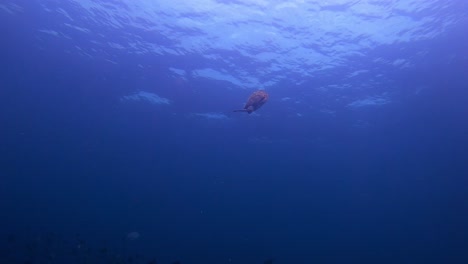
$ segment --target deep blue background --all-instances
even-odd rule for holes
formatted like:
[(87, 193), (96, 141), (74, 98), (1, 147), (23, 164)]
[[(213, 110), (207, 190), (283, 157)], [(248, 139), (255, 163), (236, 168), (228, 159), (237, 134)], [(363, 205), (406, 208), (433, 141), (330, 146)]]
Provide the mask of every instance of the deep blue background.
[[(138, 231), (142, 238), (128, 242), (129, 251), (139, 252), (148, 259), (154, 256), (163, 264), (178, 259), (185, 263), (258, 263), (273, 257), (276, 263), (468, 263), (468, 209), (468, 111), (467, 60), (458, 60), (446, 67), (437, 51), (466, 49), (466, 32), (452, 32), (430, 47), (434, 55), (410, 71), (391, 73), (401, 97), (396, 103), (372, 110), (342, 110), (333, 117), (315, 114), (306, 119), (292, 119), (274, 100), (262, 108), (262, 116), (233, 115), (230, 111), (244, 101), (251, 91), (223, 88), (224, 83), (190, 80), (181, 85), (166, 73), (166, 66), (173, 62), (159, 61), (155, 58), (121, 55), (117, 65), (83, 59), (76, 55), (60, 52), (60, 39), (50, 43), (50, 48), (40, 50), (34, 44), (34, 34), (28, 24), (20, 18), (0, 16), (0, 30), (3, 39), (0, 43), (0, 212), (0, 235), (16, 234), (20, 241), (29, 241), (46, 232), (54, 232), (69, 239), (78, 233), (96, 248), (104, 244), (117, 251), (121, 250), (121, 242), (128, 232)], [(136, 105), (121, 104), (119, 98), (134, 91), (136, 86), (145, 87), (169, 98), (177, 98), (171, 109), (144, 104)], [(224, 112), (235, 121), (215, 122), (186, 118), (190, 112), (209, 112), (214, 110)], [(279, 86), (268, 90), (272, 99), (296, 93), (317, 84), (310, 80), (301, 86), (289, 89)], [(135, 67), (142, 61), (154, 61), (152, 70), (143, 81)], [(427, 88), (417, 96), (405, 95), (405, 87), (424, 84)], [(267, 137), (272, 143), (248, 143), (248, 137)], [(352, 126), (356, 120), (367, 120), (371, 125), (358, 129)], [(22, 255), (23, 242), (17, 242), (16, 252)], [(0, 243), (8, 249), (8, 240)], [(392, 53), (391, 49), (374, 51)], [(320, 83), (334, 80), (320, 79)]]

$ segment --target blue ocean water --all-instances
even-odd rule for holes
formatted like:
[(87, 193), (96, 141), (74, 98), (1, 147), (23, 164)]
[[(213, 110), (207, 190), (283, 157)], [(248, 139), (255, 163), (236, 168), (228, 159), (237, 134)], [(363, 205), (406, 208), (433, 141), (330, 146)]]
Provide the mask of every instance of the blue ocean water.
[[(468, 263), (468, 2), (453, 0), (330, 0), (326, 1), (268, 0), (1, 0), (0, 5), (0, 263), (217, 263), (249, 264), (314, 263)], [(265, 89), (270, 100), (253, 114), (231, 112), (244, 106), (251, 92)]]

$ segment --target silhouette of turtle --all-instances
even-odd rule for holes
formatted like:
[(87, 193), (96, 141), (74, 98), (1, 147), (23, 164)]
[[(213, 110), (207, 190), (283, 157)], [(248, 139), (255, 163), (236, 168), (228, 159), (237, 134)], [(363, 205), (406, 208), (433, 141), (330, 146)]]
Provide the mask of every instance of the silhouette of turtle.
[(268, 101), (269, 96), (266, 92), (262, 90), (258, 90), (251, 94), (246, 103), (244, 107), (244, 109), (234, 110), (234, 112), (246, 112), (249, 114), (257, 110), (264, 104)]

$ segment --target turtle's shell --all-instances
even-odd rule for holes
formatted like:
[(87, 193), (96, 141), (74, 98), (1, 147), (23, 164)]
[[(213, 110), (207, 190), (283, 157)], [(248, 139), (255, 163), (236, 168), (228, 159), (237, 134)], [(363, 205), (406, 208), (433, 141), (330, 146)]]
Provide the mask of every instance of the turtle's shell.
[(269, 96), (266, 92), (262, 90), (258, 90), (251, 94), (251, 95), (245, 105), (244, 108), (249, 114), (258, 109), (264, 104), (268, 101)]

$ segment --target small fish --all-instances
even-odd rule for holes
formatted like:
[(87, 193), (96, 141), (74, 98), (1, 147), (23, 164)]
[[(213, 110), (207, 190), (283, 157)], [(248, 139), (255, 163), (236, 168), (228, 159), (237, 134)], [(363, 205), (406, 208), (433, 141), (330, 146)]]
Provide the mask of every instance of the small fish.
[(244, 107), (244, 109), (234, 110), (234, 112), (246, 112), (249, 114), (257, 110), (264, 104), (268, 101), (269, 96), (266, 92), (262, 90), (258, 90), (251, 94), (246, 103)]
[(140, 237), (140, 233), (138, 232), (131, 232), (127, 234), (126, 238), (129, 240), (135, 240), (139, 238)]

